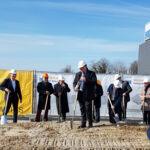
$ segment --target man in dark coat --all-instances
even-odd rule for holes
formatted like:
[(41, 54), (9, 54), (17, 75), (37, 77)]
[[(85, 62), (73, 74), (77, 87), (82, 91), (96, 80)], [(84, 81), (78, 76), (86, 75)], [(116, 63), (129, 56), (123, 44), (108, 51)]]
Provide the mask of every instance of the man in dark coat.
[(144, 79), (144, 91), (142, 91), (141, 98), (141, 103), (142, 107), (140, 108), (142, 108), (143, 116), (143, 123), (147, 124), (145, 125), (150, 125), (150, 77), (149, 79), (148, 77)]
[(20, 86), (20, 84), (18, 80), (16, 80), (16, 72), (13, 68), (10, 73), (10, 78), (5, 79), (2, 83), (0, 87), (1, 90), (5, 91), (5, 100), (9, 92), (9, 96), (7, 100), (8, 100), (6, 107), (5, 109), (4, 107), (3, 115), (7, 115), (8, 111), (9, 112), (11, 105), (13, 105), (13, 122), (16, 123), (17, 123), (18, 109), (18, 102), (20, 98), (20, 103), (22, 103), (22, 96)]
[(109, 121), (112, 123), (116, 123), (114, 119), (114, 113), (112, 109), (115, 109), (114, 110), (116, 114), (118, 114), (120, 122), (122, 119), (122, 110), (121, 106), (122, 98), (123, 91), (121, 87), (121, 82), (120, 84), (119, 80), (116, 80), (112, 85), (111, 83), (107, 90), (108, 94), (108, 96), (109, 96), (113, 106), (113, 108), (111, 106), (109, 100), (108, 101), (108, 107), (109, 117)]
[(62, 116), (62, 121), (65, 121), (66, 119), (66, 113), (70, 112), (69, 111), (68, 99), (67, 94), (69, 91), (70, 93), (70, 88), (69, 88), (67, 83), (64, 81), (64, 78), (61, 74), (58, 78), (58, 83), (54, 85), (54, 94), (56, 97), (56, 103), (58, 114), (58, 116), (59, 114), (61, 118)]
[[(43, 75), (43, 81), (39, 82), (37, 86), (37, 90), (39, 94), (38, 104), (36, 116), (35, 121), (39, 122), (40, 120), (42, 110), (45, 109), (44, 116), (44, 121), (48, 121), (48, 112), (50, 108), (50, 95), (54, 92), (52, 84), (48, 81), (49, 76), (47, 75), (49, 74), (45, 73)], [(46, 99), (47, 101), (47, 106), (46, 103)]]
[(94, 88), (94, 106), (93, 110), (94, 108), (93, 113), (94, 116), (93, 116), (95, 120), (95, 122), (99, 122), (100, 120), (100, 113), (101, 101), (101, 97), (103, 94), (103, 89), (101, 85), (100, 80), (97, 80), (97, 82)]
[(130, 100), (130, 92), (132, 92), (132, 89), (128, 81), (126, 81), (122, 80), (122, 76), (118, 74), (114, 75), (117, 76), (115, 78), (117, 79), (118, 77), (118, 79), (122, 84), (123, 95), (124, 99), (124, 104), (122, 100), (122, 115), (124, 120), (126, 120), (126, 116), (127, 104)]
[(87, 67), (86, 63), (82, 60), (78, 62), (78, 67), (80, 70), (77, 74), (76, 72), (75, 78), (73, 84), (75, 91), (78, 91), (78, 98), (77, 98), (79, 102), (81, 114), (82, 119), (81, 120), (81, 126), (80, 124), (79, 128), (85, 128), (86, 126), (86, 121), (88, 118), (88, 127), (92, 127), (93, 126), (92, 113), (92, 101), (94, 97), (94, 87), (96, 83), (97, 80), (96, 75), (93, 71), (90, 71)]

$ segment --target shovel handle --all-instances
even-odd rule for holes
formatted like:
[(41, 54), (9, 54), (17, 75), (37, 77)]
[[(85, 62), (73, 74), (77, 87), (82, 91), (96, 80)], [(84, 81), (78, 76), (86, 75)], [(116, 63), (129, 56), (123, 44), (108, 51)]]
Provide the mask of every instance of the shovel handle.
[(107, 95), (109, 102), (111, 106), (111, 108), (115, 116), (115, 111), (113, 107), (113, 104), (112, 103), (109, 95)]
[(4, 111), (4, 115), (6, 115), (6, 111), (8, 103), (10, 93), (9, 91), (6, 98), (6, 102)]

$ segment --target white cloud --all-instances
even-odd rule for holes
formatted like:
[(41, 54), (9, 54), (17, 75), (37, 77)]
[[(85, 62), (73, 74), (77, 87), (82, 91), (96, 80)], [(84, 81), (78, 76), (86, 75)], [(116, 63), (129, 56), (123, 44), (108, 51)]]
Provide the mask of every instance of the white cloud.
[(134, 51), (138, 49), (138, 44), (140, 43), (134, 42), (122, 42), (118, 41), (117, 43), (115, 40), (115, 42), (103, 39), (95, 38), (83, 38), (79, 37), (63, 36), (50, 36), (40, 35), (36, 35), (10, 34), (0, 34), (0, 50), (1, 52), (20, 51), (24, 50), (29, 51), (44, 51), (52, 51), (54, 54), (56, 50), (57, 51), (62, 51), (66, 52), (70, 51), (79, 52), (81, 51), (88, 52), (92, 51), (94, 54), (94, 52), (98, 53), (99, 51), (112, 52), (129, 52)]
[(86, 14), (91, 15), (89, 14), (99, 16), (104, 15), (108, 15), (122, 17), (128, 17), (126, 18), (133, 17), (137, 17), (135, 18), (142, 17), (149, 17), (150, 15), (150, 11), (149, 7), (145, 7), (129, 3), (125, 5), (125, 3), (124, 3), (121, 5), (108, 4), (92, 3), (84, 2), (86, 3), (80, 2), (45, 2), (40, 2), (36, 4), (40, 6), (41, 7), (45, 7), (62, 10), (65, 11), (73, 12), (78, 13)]

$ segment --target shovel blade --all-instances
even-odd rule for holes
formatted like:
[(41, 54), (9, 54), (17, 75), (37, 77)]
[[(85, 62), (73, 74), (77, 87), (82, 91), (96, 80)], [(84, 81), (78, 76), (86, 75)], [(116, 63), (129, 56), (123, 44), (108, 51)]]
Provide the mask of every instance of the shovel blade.
[(71, 119), (70, 124), (71, 129), (73, 129), (73, 121)]
[(7, 118), (4, 114), (2, 117), (1, 115), (1, 125), (3, 125), (7, 124)]
[(119, 119), (119, 118), (118, 114), (115, 114), (114, 119), (117, 124), (120, 120)]

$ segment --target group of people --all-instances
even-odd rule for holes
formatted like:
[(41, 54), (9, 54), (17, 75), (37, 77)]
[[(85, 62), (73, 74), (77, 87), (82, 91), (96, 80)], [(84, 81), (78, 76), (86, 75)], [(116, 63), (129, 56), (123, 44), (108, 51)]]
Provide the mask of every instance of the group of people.
[[(100, 82), (97, 78), (95, 72), (89, 70), (86, 63), (82, 59), (78, 64), (79, 72), (76, 73), (73, 83), (73, 87), (77, 94), (77, 99), (79, 103), (81, 115), (81, 123), (79, 128), (85, 128), (88, 121), (88, 126), (89, 128), (93, 126), (93, 122), (100, 122), (100, 117), (101, 97), (103, 94), (103, 89)], [(53, 86), (49, 81), (49, 77), (47, 73), (44, 73), (42, 77), (42, 81), (38, 83), (37, 87), (37, 91), (39, 94), (37, 109), (35, 120), (37, 122), (41, 121), (41, 113), (43, 109), (45, 110), (43, 119), (48, 122), (48, 112), (50, 108), (51, 102), (50, 103), (51, 94), (54, 94), (56, 98), (56, 102), (57, 110), (59, 117), (59, 121), (66, 121), (66, 115), (69, 111), (69, 107), (68, 102), (67, 93), (71, 91), (63, 76), (61, 74), (58, 78), (58, 83)], [(113, 83), (110, 84), (107, 90), (108, 107), (109, 117), (109, 121), (112, 123), (116, 123), (115, 117), (117, 114), (119, 121), (126, 120), (126, 115), (127, 105), (130, 100), (130, 93), (132, 89), (128, 81), (122, 80), (122, 76), (116, 73)], [(22, 96), (19, 82), (16, 78), (16, 70), (11, 70), (10, 74), (10, 78), (5, 79), (1, 84), (0, 87), (1, 90), (5, 91), (5, 97), (7, 101), (6, 105), (3, 112), (3, 115), (7, 115), (12, 104), (13, 106), (13, 122), (16, 123), (18, 114), (18, 101), (22, 102)], [(143, 120), (146, 124), (150, 124), (150, 80), (146, 80), (148, 81), (144, 81), (145, 88), (143, 93), (141, 96), (142, 104)]]

